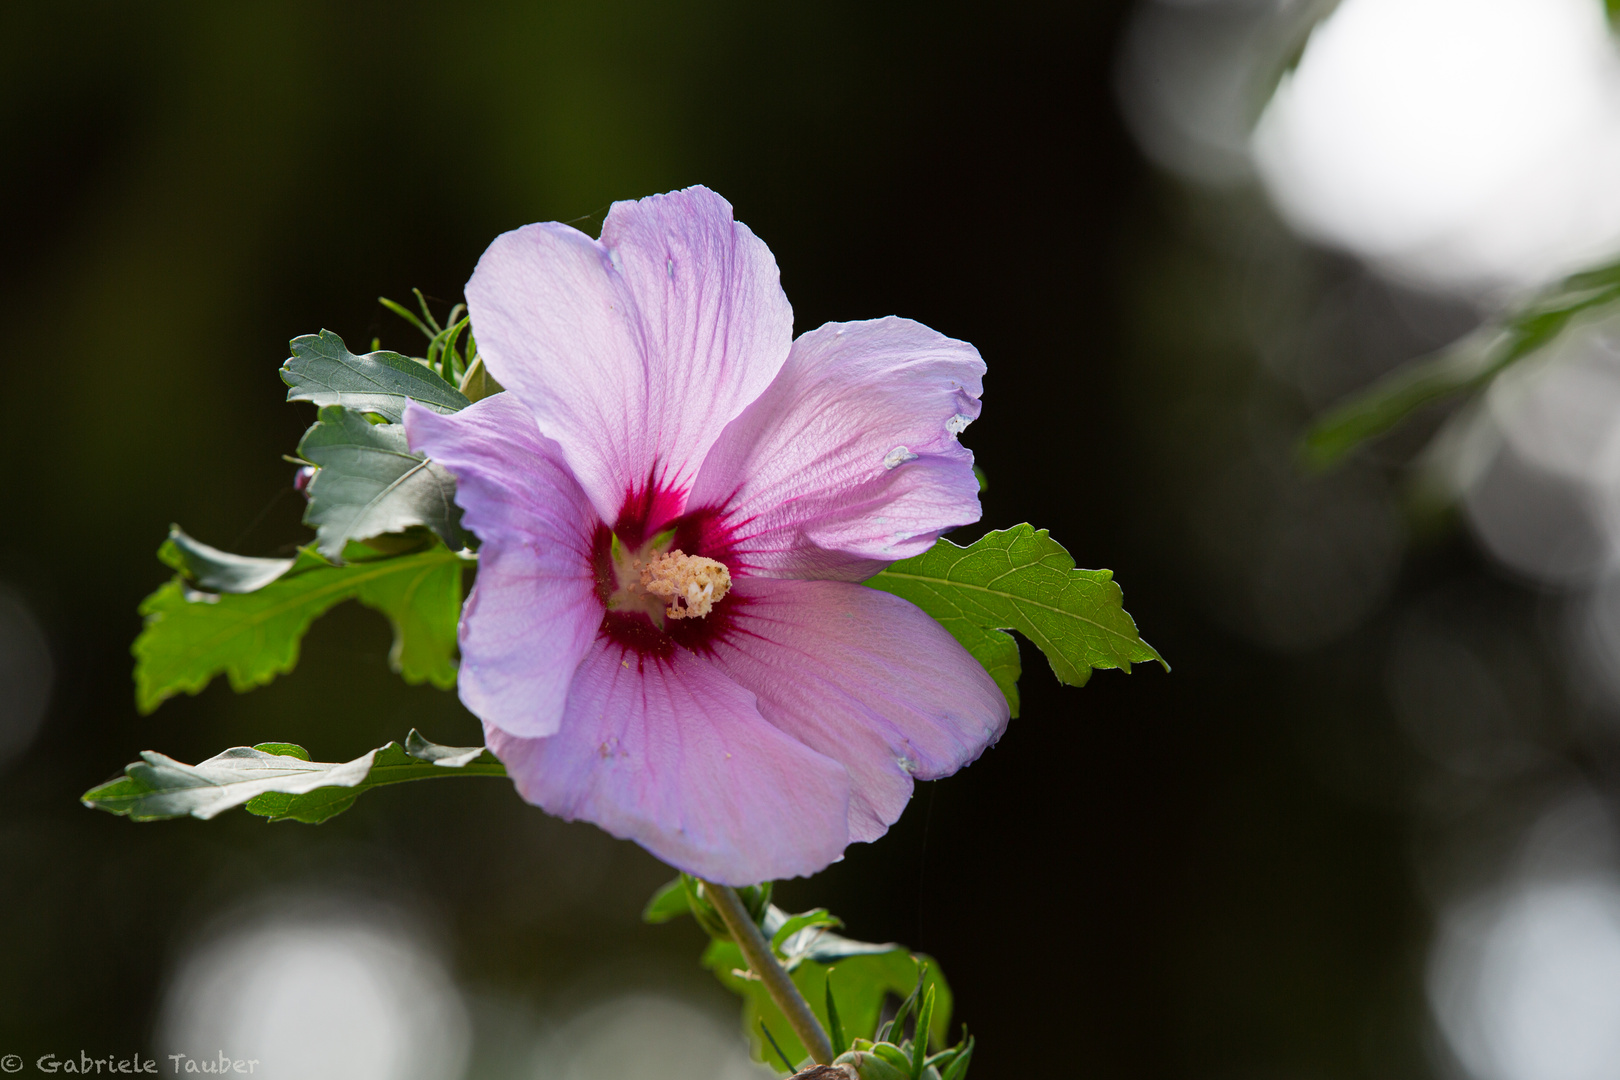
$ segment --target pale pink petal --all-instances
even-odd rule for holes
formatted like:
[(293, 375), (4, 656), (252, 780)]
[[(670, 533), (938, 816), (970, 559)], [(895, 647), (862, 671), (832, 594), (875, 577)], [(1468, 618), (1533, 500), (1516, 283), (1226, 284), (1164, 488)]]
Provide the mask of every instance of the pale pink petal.
[(699, 187), (612, 206), (598, 242), (561, 223), (534, 224), (499, 236), (481, 258), (465, 290), (479, 347), (494, 377), (530, 407), (542, 433), (556, 442), (604, 521), (613, 523), (631, 492), (670, 492), (664, 513), (677, 514), (698, 468), (722, 429), (768, 386), (789, 353), (792, 317), (772, 254), (747, 227), (733, 220), (730, 204), (706, 188)]
[(720, 883), (735, 885), (814, 873), (839, 858), (847, 842), (849, 780), (843, 768), (760, 718), (752, 695), (720, 672), (711, 660), (677, 648), (667, 658), (640, 657), (600, 638), (579, 666), (561, 729), (548, 739), (522, 739), (486, 726), (488, 745), (505, 764), (523, 798), (557, 816), (592, 821), (617, 837), (633, 839), (669, 865)]
[(737, 607), (732, 629), (715, 643), (713, 655), (719, 667), (756, 696), (762, 716), (811, 748), (843, 764), (850, 773), (849, 840), (872, 841), (899, 817), (911, 795), (914, 779), (939, 779), (972, 762), (1006, 730), (1008, 703), (986, 671), (939, 623), (911, 603), (888, 593), (846, 582), (755, 579), (736, 580)]
[(957, 434), (980, 413), (984, 365), (975, 348), (909, 320), (889, 318), (825, 326), (799, 337), (774, 383), (729, 427), (706, 459), (689, 501), (690, 508), (722, 508), (742, 570), (769, 576), (863, 579), (886, 563), (923, 552), (947, 529), (978, 520), (980, 511), (971, 453), (959, 444)]
[(404, 418), (411, 447), (439, 462), (455, 476), (464, 525), (481, 539), (476, 585), (464, 609), (460, 629), (461, 665), (458, 677), (460, 698), (480, 719), (520, 736), (552, 735), (560, 724), (574, 670), (594, 637), (604, 611), (596, 592), (590, 550), (598, 519), (553, 443), (543, 438), (522, 403), (509, 394), (497, 394), (452, 415), (442, 415), (410, 403)]

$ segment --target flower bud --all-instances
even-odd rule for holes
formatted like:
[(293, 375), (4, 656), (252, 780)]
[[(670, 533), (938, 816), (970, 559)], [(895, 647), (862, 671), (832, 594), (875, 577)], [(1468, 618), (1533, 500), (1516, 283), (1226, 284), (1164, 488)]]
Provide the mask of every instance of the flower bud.
[[(909, 1068), (903, 1068), (871, 1051), (851, 1050), (839, 1056), (832, 1067), (850, 1070), (858, 1080), (911, 1080)], [(830, 1079), (838, 1074), (829, 1074)]]

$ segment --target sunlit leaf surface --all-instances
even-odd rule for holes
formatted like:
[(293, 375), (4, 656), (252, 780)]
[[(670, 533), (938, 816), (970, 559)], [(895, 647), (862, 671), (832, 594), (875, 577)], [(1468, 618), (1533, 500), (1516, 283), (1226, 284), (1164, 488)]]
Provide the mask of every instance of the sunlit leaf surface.
[(311, 762), (302, 747), (281, 742), (231, 748), (197, 765), (188, 765), (153, 751), (142, 752), (141, 760), (126, 767), (125, 776), (92, 789), (81, 798), (85, 805), (142, 821), (190, 816), (205, 820), (244, 803), (250, 812), (272, 819), (318, 823), (348, 808), (362, 792), (387, 784), (457, 775), (505, 775), (504, 767), (483, 747), (445, 747), (426, 741), (413, 729), (403, 747), (395, 741), (345, 763)]
[(349, 351), (339, 335), (324, 329), (319, 334), (296, 337), (290, 344), (293, 355), (281, 367), (281, 378), (289, 387), (287, 401), (310, 401), (319, 406), (341, 405), (362, 413), (374, 413), (393, 423), (401, 422), (407, 400), (414, 400), (439, 413), (452, 413), (469, 405), (469, 399), (427, 366), (395, 352), (381, 351), (356, 356)]
[(1060, 683), (1083, 686), (1094, 668), (1118, 668), (1129, 671), (1133, 662), (1164, 661), (1139, 635), (1134, 622), (1122, 605), (1122, 591), (1108, 570), (1077, 570), (1071, 555), (1046, 532), (1026, 523), (1007, 530), (993, 531), (966, 548), (942, 539), (924, 554), (891, 565), (866, 583), (912, 601), (946, 627), (986, 668), (1006, 696), (1014, 716), (1018, 714), (1017, 680), (1021, 671), (1017, 643), (1004, 631), (1016, 630), (1043, 651)]

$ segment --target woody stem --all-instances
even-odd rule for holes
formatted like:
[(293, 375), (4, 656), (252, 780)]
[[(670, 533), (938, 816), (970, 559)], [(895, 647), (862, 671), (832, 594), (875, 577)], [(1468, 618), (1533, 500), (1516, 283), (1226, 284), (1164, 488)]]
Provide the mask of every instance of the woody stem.
[(769, 943), (733, 888), (703, 881), (704, 892), (720, 915), (754, 974), (759, 977), (769, 994), (815, 1062), (819, 1064), (830, 1064), (834, 1056), (831, 1044), (820, 1023), (790, 977), (777, 960)]

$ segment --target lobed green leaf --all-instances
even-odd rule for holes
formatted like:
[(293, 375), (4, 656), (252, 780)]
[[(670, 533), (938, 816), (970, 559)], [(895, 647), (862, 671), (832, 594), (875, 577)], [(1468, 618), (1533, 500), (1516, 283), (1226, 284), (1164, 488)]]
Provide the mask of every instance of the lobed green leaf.
[(90, 789), (82, 798), (83, 804), (141, 822), (188, 816), (206, 820), (239, 805), (272, 821), (293, 820), (317, 824), (348, 808), (365, 791), (388, 784), (458, 775), (505, 775), (505, 769), (484, 747), (445, 747), (429, 742), (413, 729), (403, 747), (395, 741), (345, 763), (311, 762), (302, 747), (281, 742), (231, 748), (197, 765), (187, 765), (154, 751), (141, 752), (141, 760), (126, 767), (125, 776)]
[(351, 563), (338, 567), (310, 549), (303, 549), (287, 571), (253, 593), (200, 592), (189, 579), (184, 547), (170, 535), (159, 555), (182, 573), (147, 597), (139, 609), (146, 622), (133, 647), (137, 708), (147, 715), (176, 692), (197, 693), (222, 672), (238, 693), (267, 683), (295, 667), (302, 638), (313, 620), (340, 602), (354, 598), (387, 616), (395, 629), (391, 665), (410, 683), (428, 682), (445, 690), (454, 685), (456, 676), (456, 629), (461, 607), (463, 571), (470, 562), (436, 542), (426, 549), (387, 558), (360, 558), (376, 552), (357, 544), (350, 546)]
[(309, 504), (303, 521), (317, 529), (317, 549), (329, 559), (338, 560), (346, 544), (425, 525), (439, 535), (452, 550), (464, 546), (454, 478), (440, 465), (410, 451), (402, 424), (372, 424), (356, 412), (337, 405), (322, 407), (318, 419), (299, 443), (299, 455), (319, 466), (308, 488)]
[(1122, 607), (1122, 592), (1108, 570), (1078, 570), (1070, 554), (1047, 533), (1026, 523), (1007, 530), (993, 531), (966, 548), (942, 539), (924, 554), (893, 564), (865, 583), (912, 601), (942, 624), (984, 666), (1006, 696), (1013, 716), (1020, 710), (1016, 683), (1021, 672), (1017, 642), (1005, 631), (1016, 630), (1043, 651), (1060, 683), (1084, 686), (1094, 668), (1119, 668), (1128, 672), (1134, 662), (1156, 661), (1168, 668), (1160, 655), (1139, 636), (1133, 619)]
[(310, 401), (319, 406), (341, 405), (361, 413), (374, 413), (395, 424), (402, 420), (407, 400), (414, 400), (438, 413), (453, 413), (470, 404), (469, 399), (426, 365), (393, 352), (379, 351), (357, 356), (349, 351), (339, 335), (324, 329), (317, 335), (303, 335), (290, 341), (292, 356), (281, 366), (281, 378), (289, 387), (287, 401)]

